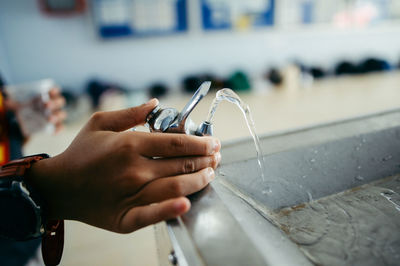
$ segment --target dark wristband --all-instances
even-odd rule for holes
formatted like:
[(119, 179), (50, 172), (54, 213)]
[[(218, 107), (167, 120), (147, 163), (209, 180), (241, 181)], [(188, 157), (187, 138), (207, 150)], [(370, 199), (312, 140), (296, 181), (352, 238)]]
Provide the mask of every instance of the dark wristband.
[[(14, 215), (4, 222), (9, 223), (9, 228), (13, 228), (12, 219), (16, 219), (16, 222), (27, 220), (28, 223), (19, 222), (25, 230), (14, 227), (15, 230), (8, 233), (8, 237), (21, 240), (42, 236), (42, 253), (44, 261), (46, 265), (58, 265), (62, 257), (64, 238), (64, 224), (63, 220), (47, 221), (45, 213), (45, 203), (40, 196), (33, 188), (26, 184), (24, 178), (27, 172), (35, 162), (50, 157), (46, 154), (39, 154), (37, 155), (29, 156), (16, 160), (12, 161), (1, 167), (0, 172), (0, 200), (4, 199), (13, 201), (20, 205), (25, 207), (24, 210), (18, 209), (12, 211)], [(24, 219), (24, 215), (31, 219)]]

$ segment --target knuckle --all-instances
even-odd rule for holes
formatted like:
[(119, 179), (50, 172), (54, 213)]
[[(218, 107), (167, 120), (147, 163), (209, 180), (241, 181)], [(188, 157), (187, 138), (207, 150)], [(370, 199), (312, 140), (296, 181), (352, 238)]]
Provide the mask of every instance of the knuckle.
[(144, 182), (145, 176), (145, 175), (141, 170), (136, 168), (135, 170), (131, 170), (127, 175), (127, 177), (126, 179), (128, 180), (129, 184), (136, 186), (140, 184), (142, 182)]
[(97, 123), (103, 119), (104, 113), (105, 112), (96, 112), (92, 114), (90, 120), (91, 122), (96, 123)]
[(202, 171), (200, 172), (199, 173), (200, 177), (199, 178), (200, 187), (203, 187), (209, 183), (209, 179), (206, 173), (204, 172), (206, 171)]
[(173, 149), (178, 150), (186, 151), (185, 150), (187, 149), (187, 145), (185, 140), (184, 135), (177, 135), (172, 138), (170, 143)]
[(174, 181), (170, 183), (171, 191), (172, 191), (174, 195), (185, 195), (185, 191), (184, 186), (182, 182), (178, 180), (174, 180)]
[(203, 142), (201, 148), (203, 154), (210, 154), (212, 149), (211, 144), (208, 143), (210, 142)]
[(125, 156), (128, 156), (129, 158), (134, 155), (136, 150), (137, 150), (137, 143), (131, 139), (124, 137), (126, 138), (122, 138), (118, 139), (118, 144), (117, 144), (119, 152)]
[(147, 226), (147, 224), (145, 220), (144, 220), (142, 216), (138, 215), (136, 215), (133, 220), (133, 225), (134, 223), (135, 230)]
[(183, 163), (183, 173), (191, 173), (195, 171), (196, 169), (196, 164), (194, 160), (192, 159), (185, 159)]
[(140, 187), (151, 181), (153, 176), (153, 172), (147, 167), (136, 167), (134, 171), (130, 171), (132, 172), (132, 177), (131, 177), (137, 187)]
[(200, 156), (201, 155), (209, 155), (211, 153), (212, 149), (212, 148), (209, 142), (204, 139), (200, 139), (197, 143), (196, 141), (196, 148), (198, 151)]

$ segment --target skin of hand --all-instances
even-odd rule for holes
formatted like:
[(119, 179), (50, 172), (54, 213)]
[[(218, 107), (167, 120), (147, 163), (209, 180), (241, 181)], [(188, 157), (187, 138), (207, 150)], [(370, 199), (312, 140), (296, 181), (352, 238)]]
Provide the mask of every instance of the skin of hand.
[(220, 162), (220, 140), (210, 137), (201, 137), (177, 134), (124, 131), (134, 126), (143, 124), (148, 113), (159, 103), (154, 99), (140, 106), (118, 111), (95, 113), (66, 150), (57, 156), (37, 162), (32, 167), (26, 179), (27, 183), (37, 190), (47, 203), (47, 215), (49, 219), (67, 219), (78, 220), (97, 227), (120, 233), (128, 233), (151, 224), (176, 217), (190, 210), (190, 202), (185, 196), (201, 190), (214, 178), (214, 170)]
[(45, 107), (49, 112), (48, 120), (51, 123), (55, 126), (55, 131), (56, 133), (60, 131), (63, 127), (63, 122), (66, 118), (67, 116), (66, 112), (61, 109), (65, 106), (65, 99), (62, 95), (60, 89), (57, 87), (53, 87), (49, 92), (49, 101), (45, 103)]
[[(54, 87), (49, 90), (49, 100), (43, 104), (41, 97), (37, 97), (33, 99), (30, 103), (30, 105), (37, 105), (39, 110), (41, 110), (46, 113), (48, 121), (54, 125), (56, 133), (63, 129), (63, 122), (67, 116), (66, 112), (61, 109), (65, 106), (65, 100), (60, 91), (59, 87)], [(17, 116), (19, 118), (18, 112), (22, 108), (21, 103), (16, 102), (12, 99), (8, 98), (5, 102), (6, 109), (14, 112)], [(27, 139), (30, 137), (28, 133), (23, 132), (25, 138)], [(19, 119), (19, 123), (22, 124), (25, 122), (23, 120)]]

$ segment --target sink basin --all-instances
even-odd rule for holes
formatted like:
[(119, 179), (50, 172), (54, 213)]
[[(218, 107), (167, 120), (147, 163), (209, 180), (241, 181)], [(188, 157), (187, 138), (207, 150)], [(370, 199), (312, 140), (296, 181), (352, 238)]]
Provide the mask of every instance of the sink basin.
[(156, 234), (159, 246), (159, 258), (162, 265), (314, 265), (398, 265), (400, 256), (400, 109), (387, 112), (265, 136), (260, 137), (266, 167), (265, 180), (261, 178), (253, 142), (250, 138), (223, 144), (221, 165), (217, 171), (217, 178), (204, 190), (191, 196), (192, 208), (189, 213), (177, 219), (156, 226)]

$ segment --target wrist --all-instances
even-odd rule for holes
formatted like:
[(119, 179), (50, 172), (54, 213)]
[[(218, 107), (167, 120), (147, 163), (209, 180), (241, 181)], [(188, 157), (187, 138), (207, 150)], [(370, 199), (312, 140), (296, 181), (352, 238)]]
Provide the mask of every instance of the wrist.
[(1, 235), (10, 238), (18, 240), (24, 240), (39, 237), (45, 233), (44, 227), (47, 219), (45, 213), (43, 212), (45, 204), (42, 198), (39, 194), (27, 181), (26, 177), (31, 167), (40, 160), (48, 158), (48, 154), (38, 154), (11, 161), (4, 165), (0, 169), (0, 188), (1, 212), (8, 214), (2, 219), (1, 228)]
[(57, 159), (53, 158), (49, 158), (38, 161), (31, 165), (30, 169), (26, 172), (25, 181), (37, 195), (40, 199), (42, 203), (42, 218), (45, 222), (44, 234), (42, 237), (42, 255), (45, 265), (59, 265), (62, 256), (64, 243), (64, 222), (62, 216), (57, 212), (58, 208), (57, 203), (57, 187), (53, 187), (58, 184), (59, 177), (56, 175), (57, 163)]
[(53, 220), (57, 215), (54, 211), (53, 194), (51, 189), (52, 181), (57, 180), (52, 173), (54, 173), (49, 166), (53, 163), (47, 154), (38, 154), (11, 161), (0, 168), (0, 184), (1, 212), (8, 214), (1, 220), (0, 227), (0, 232), (2, 236), (16, 240), (26, 240), (42, 236), (42, 249), (43, 259), (46, 265), (58, 265), (62, 255), (64, 239), (64, 224), (63, 220)]
[(46, 158), (48, 159), (41, 160), (33, 164), (30, 169), (27, 173), (25, 179), (26, 183), (35, 191), (40, 198), (44, 205), (43, 210), (45, 216), (47, 220), (64, 219), (58, 213), (55, 205), (57, 200), (54, 192), (56, 191), (55, 186), (57, 178), (54, 171), (54, 167), (56, 167), (54, 158)]

